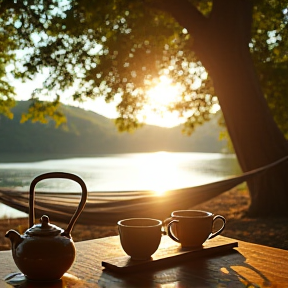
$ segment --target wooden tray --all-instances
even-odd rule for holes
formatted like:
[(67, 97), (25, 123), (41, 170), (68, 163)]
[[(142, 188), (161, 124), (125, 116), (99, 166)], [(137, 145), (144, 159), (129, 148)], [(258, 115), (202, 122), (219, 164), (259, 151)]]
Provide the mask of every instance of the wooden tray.
[(213, 239), (206, 241), (202, 248), (192, 250), (182, 249), (180, 245), (172, 240), (167, 236), (163, 236), (159, 247), (155, 254), (149, 260), (139, 261), (131, 260), (130, 256), (125, 256), (114, 258), (108, 259), (102, 262), (102, 266), (111, 271), (121, 273), (140, 271), (145, 267), (145, 270), (150, 269), (161, 268), (161, 267), (174, 265), (181, 262), (191, 260), (200, 257), (204, 257), (216, 254), (223, 253), (232, 249), (235, 247), (238, 247), (238, 242), (234, 240), (220, 238), (217, 237)]

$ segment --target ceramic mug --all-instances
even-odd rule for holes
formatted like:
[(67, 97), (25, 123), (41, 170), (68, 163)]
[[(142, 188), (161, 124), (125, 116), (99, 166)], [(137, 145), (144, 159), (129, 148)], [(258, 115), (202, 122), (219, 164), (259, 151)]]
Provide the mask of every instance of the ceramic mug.
[[(206, 240), (211, 239), (220, 234), (223, 230), (226, 224), (226, 220), (223, 216), (219, 215), (215, 215), (211, 212), (196, 210), (178, 210), (171, 213), (171, 218), (166, 219), (165, 222), (169, 221), (168, 222), (167, 227), (167, 231), (170, 238), (177, 242), (181, 244), (182, 247), (197, 247), (201, 246)], [(222, 226), (217, 231), (213, 232), (213, 226), (214, 222), (219, 219), (222, 222)]]
[(131, 218), (129, 219), (124, 219), (117, 222), (121, 245), (126, 254), (130, 256), (132, 260), (146, 260), (151, 258), (158, 248), (161, 240), (162, 232), (162, 221), (160, 220), (149, 218)]

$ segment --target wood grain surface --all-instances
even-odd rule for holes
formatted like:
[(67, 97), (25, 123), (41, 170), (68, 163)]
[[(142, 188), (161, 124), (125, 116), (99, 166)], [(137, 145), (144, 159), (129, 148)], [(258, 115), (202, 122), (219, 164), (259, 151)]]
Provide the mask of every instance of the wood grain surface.
[[(80, 242), (76, 243), (77, 254), (76, 255), (76, 260), (72, 267), (64, 277), (59, 282), (39, 284), (26, 281), (17, 288), (32, 287), (60, 287), (64, 288), (85, 287), (142, 288), (156, 287), (166, 288), (175, 287), (179, 288), (196, 287), (231, 287), (236, 288), (245, 287), (254, 288), (259, 287), (288, 288), (288, 251), (249, 243), (221, 236), (215, 238), (208, 241), (205, 245), (214, 245), (218, 246), (238, 242), (238, 247), (210, 255), (206, 255), (181, 261), (167, 265), (146, 269), (145, 265), (138, 271), (131, 273), (119, 274), (102, 267), (102, 262), (108, 262), (116, 258), (127, 257), (120, 245), (120, 241), (118, 236), (104, 238)], [(9, 288), (14, 286), (9, 285), (3, 280), (6, 275), (18, 271), (12, 258), (11, 251), (2, 251), (0, 255), (0, 288)], [(173, 247), (176, 249), (178, 244), (163, 236), (159, 250)]]

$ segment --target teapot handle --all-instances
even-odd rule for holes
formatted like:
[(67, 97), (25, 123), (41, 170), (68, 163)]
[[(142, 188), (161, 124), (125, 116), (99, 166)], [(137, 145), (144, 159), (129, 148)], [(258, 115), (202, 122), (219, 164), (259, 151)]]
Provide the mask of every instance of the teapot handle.
[(29, 209), (29, 227), (32, 227), (34, 225), (35, 217), (34, 206), (35, 188), (36, 184), (40, 181), (45, 179), (54, 178), (61, 178), (68, 179), (76, 181), (80, 185), (82, 189), (82, 193), (81, 200), (79, 204), (77, 209), (71, 219), (66, 229), (62, 234), (68, 237), (69, 237), (76, 221), (84, 208), (87, 198), (87, 189), (86, 185), (82, 179), (78, 176), (74, 174), (63, 172), (48, 172), (50, 173), (45, 173), (38, 176), (31, 182), (30, 188)]

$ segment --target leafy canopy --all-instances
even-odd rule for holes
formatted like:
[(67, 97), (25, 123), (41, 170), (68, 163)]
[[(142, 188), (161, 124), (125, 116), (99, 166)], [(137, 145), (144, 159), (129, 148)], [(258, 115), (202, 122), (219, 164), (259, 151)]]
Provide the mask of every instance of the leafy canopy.
[[(0, 36), (2, 47), (0, 73), (0, 112), (10, 116), (8, 108), (13, 106), (13, 89), (6, 78), (8, 72), (18, 79), (32, 79), (38, 73), (49, 70), (48, 76), (42, 86), (31, 95), (34, 100), (28, 112), (23, 120), (34, 119), (47, 122), (47, 116), (56, 119), (58, 124), (64, 119), (63, 115), (56, 109), (61, 99), (60, 92), (74, 86), (72, 96), (75, 101), (81, 101), (102, 96), (109, 102), (120, 96), (121, 100), (117, 107), (120, 117), (115, 121), (121, 131), (133, 129), (141, 125), (137, 117), (148, 101), (146, 91), (157, 84), (161, 75), (167, 75), (176, 83), (181, 83), (181, 96), (166, 109), (177, 110), (181, 116), (186, 118), (186, 129), (191, 132), (196, 124), (208, 120), (212, 105), (218, 102), (213, 89), (213, 83), (193, 51), (193, 37), (170, 16), (161, 11), (161, 5), (165, 5), (165, 1), (139, 0), (132, 1), (128, 0), (83, 0), (79, 1), (69, 0), (26, 0), (22, 1), (0, 0)], [(287, 90), (288, 92), (287, 41), (287, 4), (276, 0), (254, 1), (253, 28), (250, 47), (265, 95), (276, 120), (282, 131), (288, 136)], [(209, 13), (213, 7), (213, 1), (193, 0), (192, 2), (201, 12), (209, 17)], [(42, 99), (53, 99), (53, 103), (39, 101), (40, 95)], [(157, 2), (157, 9), (152, 5)]]

